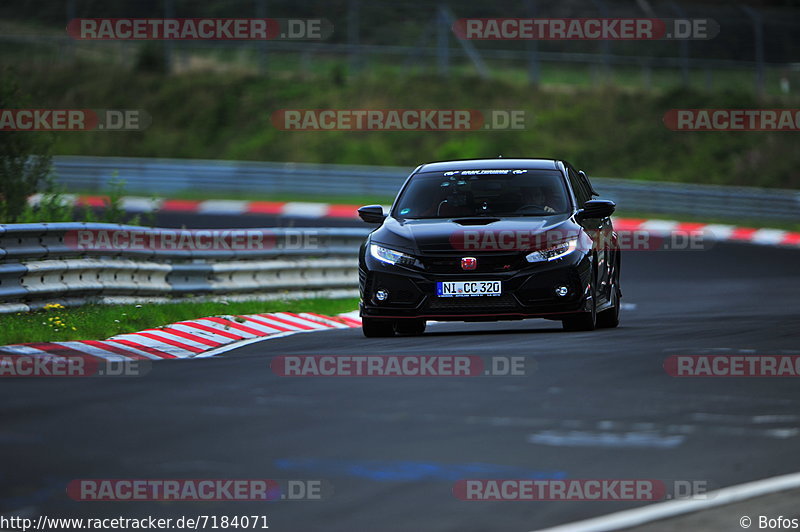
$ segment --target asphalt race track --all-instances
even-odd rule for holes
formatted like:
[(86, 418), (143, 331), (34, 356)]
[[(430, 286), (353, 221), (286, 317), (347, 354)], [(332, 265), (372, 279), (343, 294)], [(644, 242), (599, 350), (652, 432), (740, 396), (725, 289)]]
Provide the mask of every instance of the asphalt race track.
[[(210, 359), (156, 362), (151, 373), (141, 378), (7, 379), (0, 383), (1, 512), (8, 515), (167, 517), (206, 515), (266, 515), (270, 531), (527, 531), (639, 506), (644, 502), (466, 502), (452, 496), (454, 481), (466, 478), (589, 478), (701, 480), (712, 489), (800, 470), (800, 381), (790, 378), (673, 378), (661, 366), (669, 354), (695, 354), (707, 349), (753, 350), (759, 354), (800, 353), (800, 252), (748, 245), (720, 244), (707, 251), (665, 252), (627, 252), (623, 257), (624, 310), (620, 329), (566, 334), (557, 322), (533, 321), (492, 324), (431, 324), (423, 337), (366, 340), (357, 329), (302, 334), (251, 344)], [(249, 478), (324, 479), (333, 486), (333, 495), (320, 501), (236, 502), (73, 502), (64, 493), (68, 481), (82, 478)], [(523, 377), (430, 378), (293, 378), (276, 376), (269, 367), (272, 357), (293, 354), (452, 354), (525, 356), (534, 370)], [(739, 529), (736, 515), (731, 515), (731, 530)]]

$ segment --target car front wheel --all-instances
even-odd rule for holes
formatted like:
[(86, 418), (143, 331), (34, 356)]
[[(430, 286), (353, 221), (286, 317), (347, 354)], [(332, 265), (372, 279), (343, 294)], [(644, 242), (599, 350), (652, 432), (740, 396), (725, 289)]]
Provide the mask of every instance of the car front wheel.
[(422, 319), (403, 319), (398, 321), (396, 327), (396, 333), (413, 336), (418, 336), (423, 334), (426, 328), (426, 321)]
[(567, 331), (593, 331), (597, 326), (596, 297), (594, 287), (592, 285), (591, 290), (592, 297), (590, 305), (590, 311), (578, 313), (564, 318), (562, 321), (563, 329)]
[(614, 328), (618, 326), (621, 306), (621, 291), (619, 287), (619, 255), (617, 259), (612, 276), (612, 284), (610, 292), (612, 307), (599, 313), (597, 317), (597, 327), (602, 328)]
[(394, 320), (369, 318), (364, 317), (362, 320), (362, 332), (364, 336), (368, 338), (389, 337), (394, 336), (395, 332), (395, 325)]

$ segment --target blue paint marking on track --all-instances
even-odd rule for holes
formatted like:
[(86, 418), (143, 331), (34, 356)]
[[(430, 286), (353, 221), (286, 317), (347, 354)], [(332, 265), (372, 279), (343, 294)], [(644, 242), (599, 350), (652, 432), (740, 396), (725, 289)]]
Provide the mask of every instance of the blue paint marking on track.
[(282, 470), (296, 470), (312, 472), (324, 476), (351, 476), (386, 482), (433, 480), (455, 481), (467, 478), (506, 478), (529, 479), (567, 479), (567, 473), (563, 471), (546, 471), (484, 463), (446, 464), (431, 462), (363, 460), (341, 460), (306, 458), (276, 459), (275, 465)]

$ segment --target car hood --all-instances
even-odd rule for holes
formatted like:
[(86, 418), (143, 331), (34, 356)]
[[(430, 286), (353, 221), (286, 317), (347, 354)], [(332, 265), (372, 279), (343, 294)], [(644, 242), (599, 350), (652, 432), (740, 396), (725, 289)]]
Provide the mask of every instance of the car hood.
[[(408, 219), (400, 220), (390, 217), (385, 220), (382, 226), (372, 233), (371, 242), (409, 253), (444, 252), (464, 251), (465, 234), (467, 244), (476, 243), (490, 244), (488, 248), (471, 248), (476, 251), (510, 251), (519, 249), (517, 244), (524, 241), (561, 240), (570, 235), (577, 235), (581, 230), (581, 226), (576, 223), (570, 214), (559, 214), (548, 216), (501, 218), (481, 217), (442, 219)], [(492, 241), (516, 244), (491, 246)], [(496, 238), (503, 235), (502, 239)]]

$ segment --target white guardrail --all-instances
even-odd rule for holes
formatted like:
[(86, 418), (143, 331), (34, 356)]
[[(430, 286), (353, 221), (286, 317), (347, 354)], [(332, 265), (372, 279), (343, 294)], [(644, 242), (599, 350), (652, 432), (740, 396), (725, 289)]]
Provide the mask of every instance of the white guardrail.
[[(182, 230), (95, 223), (38, 223), (0, 225), (0, 313), (25, 312), (52, 303), (75, 306), (91, 302), (108, 303), (143, 301), (164, 301), (175, 298), (225, 296), (230, 299), (315, 297), (324, 294), (355, 295), (357, 286), (357, 253), (370, 228), (243, 229), (227, 230)], [(116, 235), (124, 238), (108, 240)]]
[[(53, 168), (58, 181), (70, 191), (105, 190), (113, 179), (124, 180), (127, 193), (168, 196), (186, 191), (199, 190), (222, 193), (255, 194), (341, 195), (343, 190), (350, 194), (394, 197), (413, 168), (400, 167), (206, 160), (60, 156), (53, 159)], [(638, 181), (591, 176), (592, 182), (603, 198), (612, 200), (629, 212), (678, 215), (685, 214), (705, 220), (719, 218), (731, 219), (800, 221), (800, 191), (749, 187), (735, 187), (662, 182)]]

